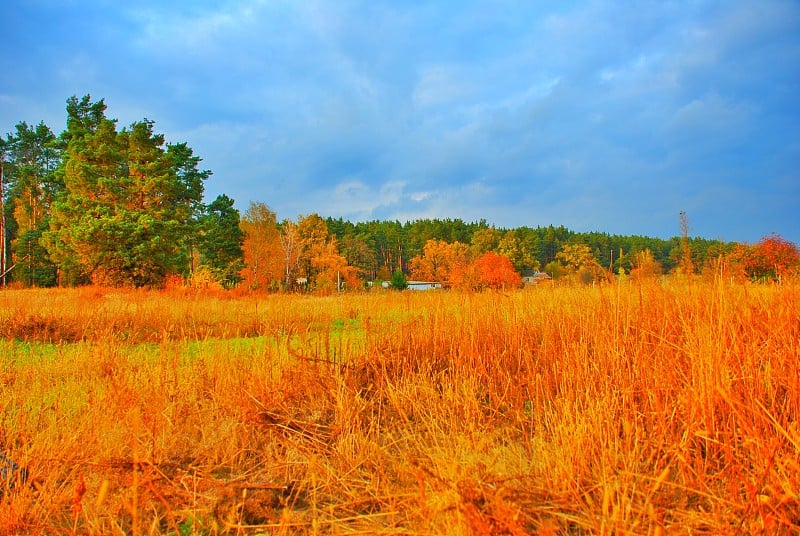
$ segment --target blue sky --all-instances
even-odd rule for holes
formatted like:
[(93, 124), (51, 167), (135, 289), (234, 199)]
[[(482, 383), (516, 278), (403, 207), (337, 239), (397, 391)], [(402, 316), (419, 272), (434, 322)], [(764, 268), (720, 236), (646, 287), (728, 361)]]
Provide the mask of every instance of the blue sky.
[(793, 1), (510, 1), (223, 1), (5, 0), (0, 21), (3, 49), (0, 59), (0, 132), (12, 132), (17, 121), (46, 122), (57, 134), (65, 127), (65, 101), (72, 95), (105, 98), (109, 114), (124, 126), (146, 117), (171, 141), (186, 141), (214, 174), (206, 185), (207, 199), (226, 192), (243, 212), (251, 201), (265, 202), (283, 219), (311, 213), (357, 220), (437, 218), (483, 219), (502, 227), (564, 225), (575, 230), (668, 237), (679, 234), (678, 212), (687, 212), (693, 236), (753, 242), (773, 231), (800, 245), (800, 3)]

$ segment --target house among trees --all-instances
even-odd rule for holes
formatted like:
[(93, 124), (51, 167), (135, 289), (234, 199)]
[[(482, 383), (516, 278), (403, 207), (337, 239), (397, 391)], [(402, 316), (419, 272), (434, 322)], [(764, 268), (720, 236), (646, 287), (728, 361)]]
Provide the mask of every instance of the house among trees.
[(525, 285), (536, 285), (545, 282), (551, 281), (552, 277), (545, 272), (534, 271), (532, 274), (523, 276), (522, 280)]
[(438, 289), (442, 289), (443, 287), (442, 283), (438, 282), (420, 281), (415, 281), (411, 280), (406, 283), (408, 284), (407, 289), (412, 290), (420, 291)]
[[(443, 284), (439, 282), (425, 281), (415, 281), (411, 280), (406, 283), (407, 286), (405, 287), (407, 290), (422, 291), (438, 289), (443, 289)], [(388, 289), (392, 287), (392, 283), (389, 281), (383, 281), (381, 284), (382, 288)]]

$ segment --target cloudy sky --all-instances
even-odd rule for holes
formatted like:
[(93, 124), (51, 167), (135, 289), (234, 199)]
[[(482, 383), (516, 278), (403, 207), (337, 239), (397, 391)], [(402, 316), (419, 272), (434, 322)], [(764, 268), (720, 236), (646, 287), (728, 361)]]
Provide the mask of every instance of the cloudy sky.
[(484, 219), (501, 227), (563, 225), (575, 230), (668, 237), (679, 235), (679, 211), (688, 213), (692, 235), (751, 242), (774, 231), (800, 244), (800, 3), (794, 0), (647, 0), (525, 1), (235, 0), (227, 1), (5, 0), (0, 11), (0, 133), (12, 132), (17, 121), (45, 122), (58, 134), (65, 128), (65, 100), (72, 95), (106, 99), (108, 114), (123, 126), (146, 117), (171, 141), (186, 141), (214, 174), (206, 185), (207, 199), (226, 192), (243, 212), (251, 201), (265, 202), (283, 219), (313, 212), (352, 220), (439, 218)]

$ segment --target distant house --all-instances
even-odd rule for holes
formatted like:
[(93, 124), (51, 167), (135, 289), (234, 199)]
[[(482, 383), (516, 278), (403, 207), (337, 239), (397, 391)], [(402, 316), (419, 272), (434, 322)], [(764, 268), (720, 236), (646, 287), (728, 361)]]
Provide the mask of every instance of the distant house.
[(524, 285), (536, 285), (545, 282), (551, 281), (553, 279), (548, 273), (535, 271), (532, 274), (523, 276), (522, 278)]
[[(443, 284), (439, 282), (411, 281), (407, 281), (407, 289), (410, 290), (420, 291), (436, 289), (443, 289)], [(382, 281), (381, 284), (382, 288), (387, 289), (392, 286), (390, 281)]]
[(414, 281), (408, 281), (407, 284), (408, 284), (407, 289), (412, 290), (422, 291), (427, 290), (439, 289), (443, 288), (442, 283), (438, 282)]

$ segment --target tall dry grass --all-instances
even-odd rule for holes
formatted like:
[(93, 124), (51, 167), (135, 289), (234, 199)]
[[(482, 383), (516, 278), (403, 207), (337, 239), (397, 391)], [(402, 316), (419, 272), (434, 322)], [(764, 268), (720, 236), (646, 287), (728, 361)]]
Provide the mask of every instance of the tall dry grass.
[(363, 533), (368, 534), (529, 534), (794, 533), (800, 530), (800, 382), (797, 369), (800, 344), (800, 290), (797, 286), (765, 287), (669, 282), (582, 288), (538, 288), (514, 293), (376, 293), (319, 298), (291, 296), (243, 297), (180, 295), (102, 289), (0, 292), (1, 450), (29, 471), (28, 481), (5, 491), (0, 499), (0, 533), (153, 534)]

